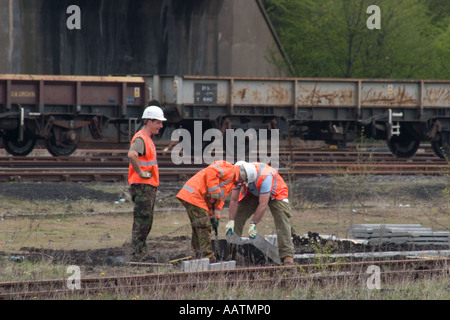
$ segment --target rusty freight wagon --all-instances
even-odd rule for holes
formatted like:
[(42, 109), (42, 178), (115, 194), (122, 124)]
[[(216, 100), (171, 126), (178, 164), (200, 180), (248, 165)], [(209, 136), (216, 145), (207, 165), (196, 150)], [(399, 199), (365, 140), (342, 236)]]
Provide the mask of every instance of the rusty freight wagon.
[(55, 156), (68, 155), (72, 154), (81, 142), (101, 141), (106, 144), (113, 142), (118, 144), (128, 142), (128, 131), (123, 133), (122, 128), (130, 128), (130, 121), (135, 121), (142, 115), (142, 111), (148, 103), (149, 91), (142, 77), (55, 76), (15, 75), (0, 75), (0, 133), (3, 138), (3, 146), (10, 154), (25, 156), (33, 150), (37, 140), (43, 140), (48, 151)]
[(33, 149), (37, 140), (43, 140), (51, 155), (69, 155), (80, 145), (94, 145), (99, 142), (104, 146), (116, 147), (127, 143), (139, 126), (141, 113), (151, 100), (158, 100), (168, 120), (162, 134), (170, 139), (170, 133), (180, 126), (192, 130), (194, 121), (201, 121), (203, 130), (211, 128), (278, 129), (281, 135), (298, 136), (306, 140), (322, 140), (333, 144), (351, 141), (363, 131), (366, 136), (386, 140), (391, 152), (398, 157), (410, 157), (415, 154), (421, 141), (430, 141), (437, 156), (445, 157), (450, 150), (450, 80), (334, 79), (213, 77), (203, 76), (109, 76), (101, 77), (14, 75), (0, 75), (0, 131), (5, 149), (13, 155), (28, 155)]

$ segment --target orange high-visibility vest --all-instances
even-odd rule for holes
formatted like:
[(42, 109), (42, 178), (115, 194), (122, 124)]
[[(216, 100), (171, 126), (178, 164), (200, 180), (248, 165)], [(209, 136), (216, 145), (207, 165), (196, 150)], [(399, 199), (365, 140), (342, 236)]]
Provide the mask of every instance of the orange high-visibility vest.
[[(196, 206), (205, 209), (211, 216), (216, 215), (220, 220), (220, 215), (226, 199), (231, 192), (239, 178), (239, 167), (225, 161), (215, 161), (206, 168), (203, 169), (189, 179), (177, 195), (178, 198)], [(207, 194), (218, 194), (219, 198), (217, 200), (209, 198)]]
[[(269, 164), (255, 162), (257, 163), (251, 163), (256, 166), (257, 173), (257, 177), (255, 181), (256, 187), (259, 191), (261, 189), (261, 185), (264, 180), (267, 176), (271, 174), (273, 176), (271, 188), (270, 193), (270, 199), (283, 200), (288, 198), (288, 188), (284, 180), (276, 170), (268, 165)], [(239, 200), (240, 202), (247, 194), (248, 190), (247, 186), (243, 184), (240, 191)]]
[(130, 163), (129, 166), (129, 173), (128, 180), (129, 184), (139, 184), (139, 183), (152, 185), (156, 187), (159, 186), (159, 171), (157, 161), (157, 155), (155, 146), (150, 136), (144, 131), (140, 130), (133, 137), (130, 146), (134, 141), (135, 139), (139, 137), (143, 139), (145, 147), (145, 155), (139, 156), (139, 164), (142, 171), (150, 171), (153, 176), (149, 179), (141, 178), (137, 172), (134, 169)]

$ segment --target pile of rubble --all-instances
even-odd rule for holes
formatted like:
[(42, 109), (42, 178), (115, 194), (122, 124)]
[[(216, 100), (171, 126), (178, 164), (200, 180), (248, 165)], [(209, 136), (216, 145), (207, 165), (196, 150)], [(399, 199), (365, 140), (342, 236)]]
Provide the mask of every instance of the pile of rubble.
[[(331, 235), (321, 235), (315, 232), (310, 232), (302, 236), (293, 235), (295, 250), (294, 260), (298, 263), (307, 263), (325, 255), (331, 260), (342, 258), (349, 260), (382, 259), (409, 257), (417, 257), (425, 255), (450, 256), (450, 231), (435, 231), (417, 224), (360, 224), (350, 226), (348, 239), (341, 239)], [(278, 255), (277, 240), (275, 234), (257, 239), (241, 238), (236, 236), (232, 238), (227, 237), (227, 245), (231, 244), (238, 248), (238, 252), (251, 259), (247, 262), (259, 264), (266, 263), (281, 264)]]

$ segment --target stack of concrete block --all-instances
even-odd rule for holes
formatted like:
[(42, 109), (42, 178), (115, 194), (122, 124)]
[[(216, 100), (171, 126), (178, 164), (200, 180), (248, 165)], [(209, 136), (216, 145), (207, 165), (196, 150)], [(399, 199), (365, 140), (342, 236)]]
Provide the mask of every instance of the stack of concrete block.
[(350, 237), (359, 240), (366, 240), (368, 244), (397, 243), (395, 244), (406, 243), (412, 243), (420, 245), (450, 245), (450, 231), (434, 231), (430, 228), (423, 227), (419, 224), (357, 224), (350, 227), (349, 233)]
[(210, 263), (209, 259), (208, 258), (204, 258), (202, 259), (198, 259), (186, 261), (182, 261), (181, 267), (181, 271), (184, 272), (196, 272), (200, 271), (219, 270), (235, 269), (236, 267), (236, 261), (232, 260), (233, 261), (224, 261), (216, 263)]

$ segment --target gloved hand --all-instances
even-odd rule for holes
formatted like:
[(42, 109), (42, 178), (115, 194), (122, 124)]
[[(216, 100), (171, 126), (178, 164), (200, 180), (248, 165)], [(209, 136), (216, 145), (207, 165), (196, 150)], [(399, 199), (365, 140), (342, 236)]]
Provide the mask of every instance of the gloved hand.
[(230, 220), (226, 225), (226, 235), (228, 235), (228, 233), (231, 233), (232, 236), (234, 233), (234, 220)]
[(214, 216), (210, 218), (211, 224), (213, 228), (213, 230), (216, 230), (214, 231), (218, 230), (219, 223), (219, 219), (215, 216)]
[(153, 176), (152, 175), (150, 171), (141, 171), (139, 174), (140, 177), (145, 179), (149, 179)]
[(249, 237), (253, 239), (255, 238), (257, 234), (256, 225), (255, 223), (251, 222), (248, 230)]

